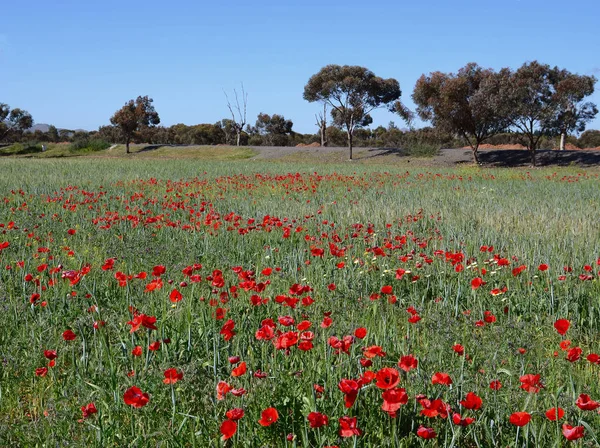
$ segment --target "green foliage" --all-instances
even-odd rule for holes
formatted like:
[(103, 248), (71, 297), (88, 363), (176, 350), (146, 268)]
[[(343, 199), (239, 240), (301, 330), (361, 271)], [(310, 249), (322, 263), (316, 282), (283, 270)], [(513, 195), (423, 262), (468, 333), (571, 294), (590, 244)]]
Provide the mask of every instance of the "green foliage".
[(110, 147), (110, 143), (98, 138), (89, 138), (85, 137), (80, 139), (75, 140), (69, 147), (70, 150), (74, 152), (76, 151), (83, 152), (94, 152), (104, 150)]

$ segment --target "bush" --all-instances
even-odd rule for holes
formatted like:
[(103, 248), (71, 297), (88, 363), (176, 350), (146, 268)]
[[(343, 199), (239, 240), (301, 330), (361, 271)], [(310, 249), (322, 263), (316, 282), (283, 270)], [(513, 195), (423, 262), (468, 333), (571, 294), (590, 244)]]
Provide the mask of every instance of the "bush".
[(110, 147), (110, 144), (104, 140), (95, 138), (91, 139), (87, 138), (83, 138), (75, 141), (69, 146), (69, 151), (77, 151), (92, 152), (104, 150)]
[(416, 142), (406, 146), (405, 149), (408, 155), (414, 157), (433, 157), (439, 154), (440, 146), (438, 145), (422, 142)]

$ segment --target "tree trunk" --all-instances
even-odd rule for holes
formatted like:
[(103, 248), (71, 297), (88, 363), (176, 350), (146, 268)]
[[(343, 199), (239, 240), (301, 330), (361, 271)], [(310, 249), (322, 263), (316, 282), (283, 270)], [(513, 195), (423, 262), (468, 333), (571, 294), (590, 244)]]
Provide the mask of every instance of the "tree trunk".
[(479, 162), (478, 145), (476, 145), (476, 146), (472, 148), (474, 161), (477, 164), (481, 163)]
[(530, 151), (531, 165), (535, 167), (536, 165), (536, 157), (535, 148), (528, 150)]
[(128, 138), (126, 141), (126, 153), (129, 154), (130, 152), (130, 141)]
[(324, 109), (321, 126), (321, 145), (322, 147), (326, 147), (328, 143), (327, 140), (326, 130), (327, 126), (326, 110), (327, 108), (326, 104), (324, 104)]
[(560, 151), (564, 151), (565, 149), (565, 142), (566, 134), (565, 132), (561, 132), (560, 137), (560, 142), (559, 149)]
[(237, 132), (236, 145), (239, 147), (240, 146), (241, 132)]
[(349, 155), (349, 160), (352, 161), (353, 159), (353, 136), (352, 132), (348, 131), (348, 137)]

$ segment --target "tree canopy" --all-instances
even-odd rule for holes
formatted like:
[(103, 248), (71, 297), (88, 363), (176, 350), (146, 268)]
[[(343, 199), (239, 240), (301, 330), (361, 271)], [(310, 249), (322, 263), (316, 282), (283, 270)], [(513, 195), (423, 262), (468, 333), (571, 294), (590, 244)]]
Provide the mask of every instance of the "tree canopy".
[(121, 109), (117, 110), (110, 120), (113, 125), (118, 126), (125, 139), (126, 147), (126, 152), (130, 153), (130, 144), (135, 133), (147, 127), (151, 127), (159, 124), (160, 120), (159, 116), (152, 104), (154, 100), (146, 96), (139, 96), (136, 100), (129, 100)]
[(22, 132), (32, 127), (34, 122), (32, 116), (27, 111), (17, 108), (12, 109), (6, 104), (0, 102), (0, 141), (7, 137), (12, 132)]

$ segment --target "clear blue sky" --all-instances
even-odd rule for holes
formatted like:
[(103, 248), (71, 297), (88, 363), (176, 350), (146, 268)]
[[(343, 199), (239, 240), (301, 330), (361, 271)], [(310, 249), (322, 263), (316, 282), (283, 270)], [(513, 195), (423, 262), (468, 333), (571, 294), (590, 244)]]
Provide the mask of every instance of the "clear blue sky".
[[(320, 108), (301, 99), (304, 86), (309, 77), (326, 64), (365, 65), (379, 76), (399, 79), (405, 103), (411, 107), (410, 94), (419, 75), (433, 71), (455, 71), (469, 61), (497, 69), (506, 66), (515, 67), (534, 59), (582, 74), (600, 75), (600, 0), (437, 0), (333, 1), (329, 0), (227, 1), (81, 0), (3, 1), (0, 18), (0, 102), (29, 110), (37, 123), (47, 123), (66, 128), (96, 129), (109, 121), (110, 116), (129, 99), (143, 94), (153, 97), (163, 125), (213, 123), (228, 116), (223, 90), (232, 91), (242, 80), (249, 95), (248, 106), (249, 121), (253, 123), (258, 112), (279, 113), (292, 120), (297, 132), (315, 132), (314, 115)], [(374, 114), (375, 126), (401, 120), (385, 110)], [(600, 105), (600, 83), (592, 100)], [(589, 127), (600, 128), (600, 118)]]

